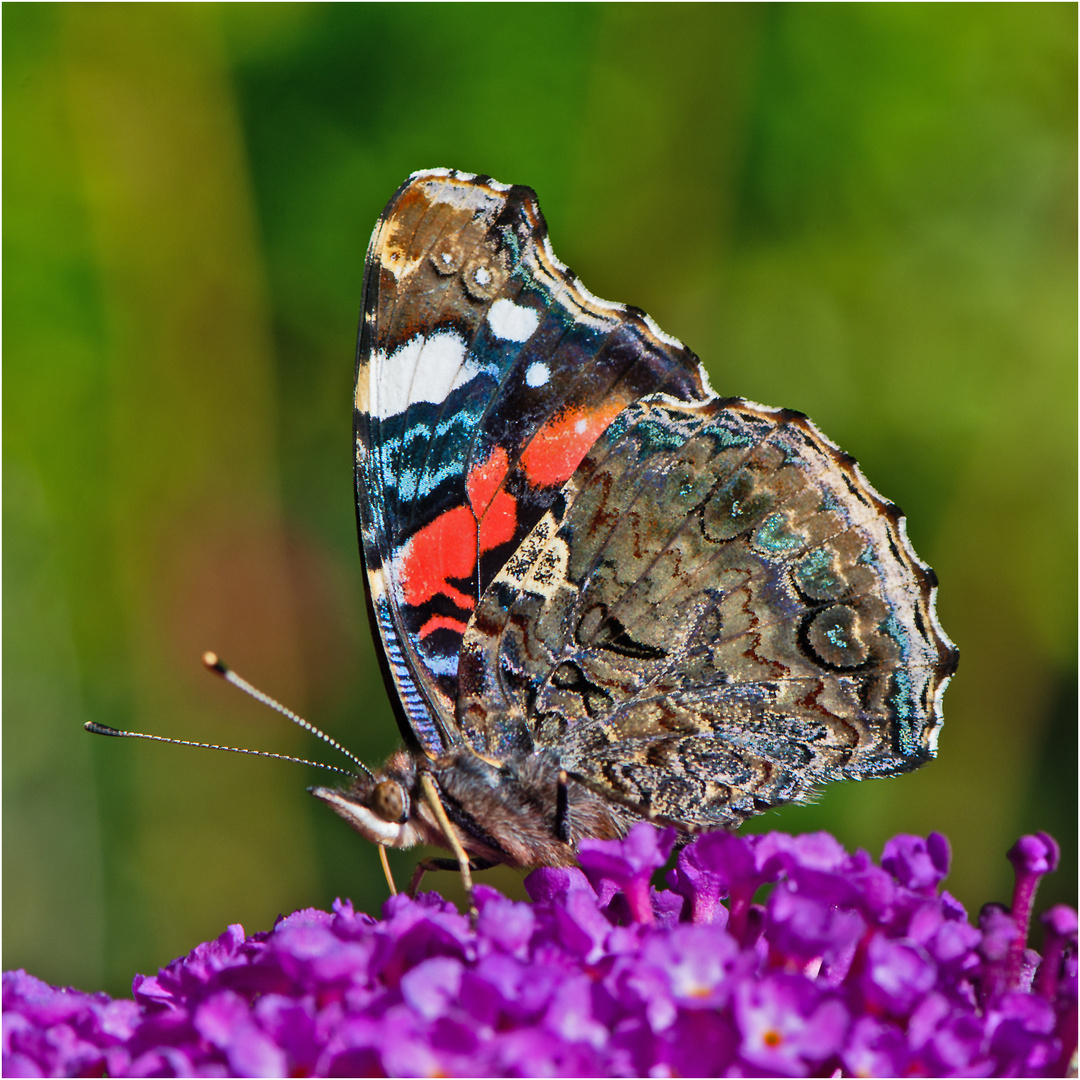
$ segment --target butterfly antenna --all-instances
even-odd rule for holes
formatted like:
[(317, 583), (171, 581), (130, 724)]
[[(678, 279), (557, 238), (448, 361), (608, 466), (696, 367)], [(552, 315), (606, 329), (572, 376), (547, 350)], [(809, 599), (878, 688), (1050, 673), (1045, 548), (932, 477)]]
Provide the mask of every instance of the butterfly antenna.
[(354, 775), (346, 770), (319, 762), (272, 752), (192, 741), (154, 735), (138, 732), (115, 729), (106, 725), (91, 721), (84, 724), (85, 731), (105, 736), (133, 738), (178, 745), (217, 750), (270, 758), (312, 766), (350, 777)]
[(209, 669), (243, 692), (282, 715), (300, 727), (328, 744), (350, 760), (361, 770), (374, 780), (373, 775), (360, 759), (327, 734), (248, 682), (225, 665), (215, 653), (208, 651), (202, 657), (204, 665)]

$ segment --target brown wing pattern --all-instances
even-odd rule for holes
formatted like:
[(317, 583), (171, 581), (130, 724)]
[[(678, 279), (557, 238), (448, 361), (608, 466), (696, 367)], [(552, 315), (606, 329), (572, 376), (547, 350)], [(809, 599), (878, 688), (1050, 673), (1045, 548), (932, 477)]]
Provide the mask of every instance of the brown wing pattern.
[(956, 651), (938, 626), (934, 612), (935, 579), (910, 548), (899, 511), (876, 495), (854, 463), (801, 415), (728, 399), (688, 405), (657, 394), (631, 406), (609, 427), (519, 550), (488, 588), (469, 625), (459, 668), (458, 724), (479, 753), (503, 760), (535, 750), (556, 754), (562, 767), (597, 792), (693, 827), (729, 826), (771, 805), (807, 798), (823, 781), (897, 773), (915, 768), (934, 755), (943, 689), (956, 665)]

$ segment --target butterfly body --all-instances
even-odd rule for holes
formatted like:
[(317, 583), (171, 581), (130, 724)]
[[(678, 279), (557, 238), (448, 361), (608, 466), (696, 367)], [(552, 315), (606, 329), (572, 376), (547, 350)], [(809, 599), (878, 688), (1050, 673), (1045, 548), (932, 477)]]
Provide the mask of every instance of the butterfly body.
[(568, 864), (580, 838), (617, 836), (644, 815), (687, 831), (733, 826), (767, 807), (808, 798), (828, 780), (896, 774), (917, 767), (935, 754), (943, 689), (956, 666), (956, 651), (935, 620), (935, 578), (909, 547), (900, 511), (870, 488), (855, 463), (798, 413), (714, 395), (695, 355), (637, 310), (597, 299), (555, 258), (532, 190), (443, 169), (411, 176), (387, 206), (368, 249), (355, 393), (357, 509), (372, 621), (406, 745), (376, 778), (358, 778), (350, 791), (315, 790), (364, 835), (392, 847), (450, 839), (422, 790), (430, 780), (461, 849), (480, 860), (526, 866)]
[[(565, 830), (560, 823), (560, 764), (553, 752), (523, 754), (495, 764), (467, 748), (433, 759), (398, 750), (373, 779), (359, 778), (347, 793), (324, 788), (314, 790), (367, 839), (392, 847), (410, 847), (418, 843), (445, 848), (447, 840), (425, 799), (418, 780), (424, 771), (435, 781), (441, 802), (464, 850), (479, 862), (524, 867), (571, 865), (577, 842), (584, 837), (613, 838), (623, 835), (636, 818), (631, 812), (597, 795), (575, 781), (566, 780)], [(394, 822), (385, 822), (372, 807), (373, 789), (380, 783), (398, 784), (404, 796), (402, 812)]]

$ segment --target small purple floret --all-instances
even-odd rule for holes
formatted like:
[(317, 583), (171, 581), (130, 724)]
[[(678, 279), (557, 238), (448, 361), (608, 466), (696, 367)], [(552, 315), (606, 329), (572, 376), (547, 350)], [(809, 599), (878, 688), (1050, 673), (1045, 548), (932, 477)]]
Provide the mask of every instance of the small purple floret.
[(881, 861), (882, 868), (891, 873), (900, 884), (916, 891), (933, 893), (940, 882), (947, 876), (951, 857), (950, 847), (946, 838), (938, 833), (932, 833), (926, 838), (901, 834), (886, 842)]
[(649, 889), (649, 881), (653, 873), (665, 864), (675, 843), (676, 833), (673, 827), (659, 830), (643, 820), (632, 828), (622, 841), (583, 840), (579, 846), (579, 864), (597, 891), (605, 880), (614, 884), (624, 895), (634, 921), (641, 923), (651, 923), (655, 921)]
[(338, 900), (331, 913), (307, 908), (279, 920), (272, 931), (247, 937), (237, 925), (149, 977), (136, 976), (129, 1001), (53, 988), (18, 970), (3, 975), (3, 1075), (329, 1076), (340, 1075), (601, 1076), (670, 1075), (775, 1076), (1063, 1076), (1077, 1047), (1077, 913), (1059, 904), (1043, 915), (1043, 954), (1027, 949), (1026, 930), (1037, 881), (1058, 863), (1058, 847), (1045, 833), (1022, 838), (1009, 854), (1018, 875), (1013, 907), (986, 905), (974, 927), (959, 903), (940, 888), (950, 861), (944, 837), (899, 836), (888, 842), (879, 865), (865, 852), (850, 854), (830, 835), (704, 836), (682, 849), (664, 890), (649, 884), (672, 850), (675, 834), (641, 823), (623, 841), (582, 843), (581, 868), (541, 868), (525, 879), (532, 904), (512, 901), (482, 884), (476, 888), (477, 927), (435, 893), (389, 898), (378, 921)]
[(1018, 874), (1030, 874), (1043, 875), (1056, 870), (1060, 860), (1060, 848), (1054, 838), (1045, 833), (1041, 832), (1036, 834), (1022, 836), (1010, 850), (1007, 856)]
[(1009, 987), (1015, 989), (1027, 983), (1034, 972), (1034, 965), (1025, 963), (1025, 947), (1037, 889), (1042, 876), (1057, 869), (1060, 858), (1060, 849), (1056, 841), (1046, 833), (1022, 836), (1010, 850), (1008, 856), (1016, 875), (1012, 900), (1011, 913), (1017, 925), (1018, 932), (1006, 963), (1005, 978)]

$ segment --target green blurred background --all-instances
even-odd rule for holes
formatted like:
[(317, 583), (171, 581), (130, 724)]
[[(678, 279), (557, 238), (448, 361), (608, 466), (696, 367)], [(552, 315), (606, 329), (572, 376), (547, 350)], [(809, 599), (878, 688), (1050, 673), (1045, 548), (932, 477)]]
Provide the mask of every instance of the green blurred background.
[[(375, 763), (398, 743), (364, 618), (351, 489), (351, 378), (364, 249), (375, 218), (398, 184), (414, 169), (448, 165), (535, 187), (557, 251), (599, 296), (638, 304), (702, 355), (717, 391), (802, 410), (862, 463), (873, 484), (906, 509), (913, 545), (941, 576), (940, 620), (962, 650), (937, 762), (903, 779), (834, 786), (817, 805), (766, 814), (757, 828), (827, 829), (877, 855), (890, 833), (943, 830), (955, 847), (950, 887), (971, 910), (1011, 890), (1005, 851), (1022, 830), (1048, 829), (1061, 839), (1066, 857), (1040, 898), (1076, 901), (1076, 9), (1075, 5), (72, 5), (4, 5), (4, 462), (3, 967), (24, 966), (49, 981), (115, 992), (233, 922), (267, 930), (278, 913), (344, 896), (375, 912), (386, 892), (374, 851), (303, 790), (320, 777), (297, 765), (86, 736), (84, 721), (319, 757), (313, 741), (203, 672), (198, 657), (207, 647)], [(517, 874), (495, 871), (500, 885), (520, 890)], [(428, 881), (454, 895), (455, 877)]]

